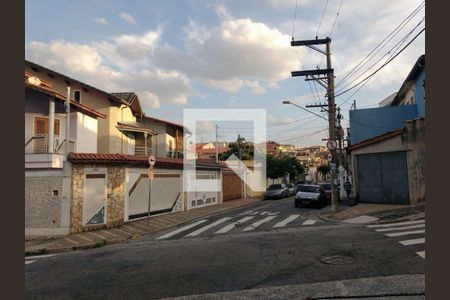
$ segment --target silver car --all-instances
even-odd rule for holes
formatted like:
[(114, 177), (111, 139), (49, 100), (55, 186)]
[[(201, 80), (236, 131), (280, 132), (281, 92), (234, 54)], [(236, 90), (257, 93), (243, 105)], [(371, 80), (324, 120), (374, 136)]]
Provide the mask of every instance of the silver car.
[(264, 196), (264, 199), (281, 199), (289, 196), (289, 192), (287, 186), (284, 184), (273, 184), (269, 186)]

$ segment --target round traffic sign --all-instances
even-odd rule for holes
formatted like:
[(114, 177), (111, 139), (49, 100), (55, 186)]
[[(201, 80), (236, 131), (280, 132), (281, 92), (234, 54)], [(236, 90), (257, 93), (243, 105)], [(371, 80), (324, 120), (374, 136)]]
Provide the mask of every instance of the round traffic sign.
[(329, 140), (327, 143), (327, 148), (330, 150), (335, 150), (337, 147), (337, 142), (334, 140)]
[(150, 166), (154, 166), (156, 161), (154, 156), (152, 154), (150, 157), (149, 155), (148, 161)]

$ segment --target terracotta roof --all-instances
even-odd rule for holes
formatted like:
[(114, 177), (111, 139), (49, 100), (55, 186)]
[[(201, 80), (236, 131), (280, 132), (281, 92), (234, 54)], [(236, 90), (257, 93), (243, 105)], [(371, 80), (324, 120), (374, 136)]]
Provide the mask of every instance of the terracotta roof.
[[(141, 164), (148, 165), (148, 156), (142, 155), (111, 154), (91, 153), (69, 153), (69, 160), (72, 162), (97, 163), (116, 163), (137, 164)], [(156, 157), (155, 167), (174, 167), (183, 168), (183, 159), (174, 159), (170, 158)], [(197, 159), (196, 162), (197, 167), (202, 168), (216, 169), (220, 169), (221, 165), (213, 161), (214, 160)]]
[(401, 128), (396, 130), (390, 131), (380, 135), (370, 138), (348, 147), (348, 150), (353, 150), (361, 148), (366, 146), (369, 145), (383, 141), (402, 134), (405, 128)]
[[(47, 94), (55, 97), (55, 99), (66, 101), (66, 97), (46, 85), (36, 85), (29, 83), (26, 79), (24, 83), (26, 85), (24, 86)], [(106, 119), (106, 115), (103, 114), (85, 105), (79, 103), (73, 100), (70, 101), (71, 105), (72, 106), (78, 108), (78, 110), (86, 114), (101, 118)], [(27, 78), (27, 75), (24, 76)]]
[[(212, 149), (196, 149), (196, 153), (201, 154), (212, 154), (216, 153), (216, 149), (214, 148), (210, 148)], [(226, 152), (231, 149), (227, 147), (219, 147), (218, 149), (218, 153), (222, 153)]]
[(182, 125), (172, 122), (166, 120), (160, 119), (153, 117), (149, 117), (151, 116), (144, 115), (143, 118), (154, 121), (159, 122), (165, 123), (176, 127), (183, 128), (183, 125)]
[(120, 103), (127, 104), (124, 100), (104, 91), (75, 79), (63, 74), (47, 68), (43, 66), (33, 62), (26, 60), (24, 62), (35, 68), (41, 69), (47, 72), (49, 72), (57, 75), (62, 77), (63, 78), (68, 81), (72, 81), (91, 89), (99, 92), (106, 95), (110, 100), (116, 102)]

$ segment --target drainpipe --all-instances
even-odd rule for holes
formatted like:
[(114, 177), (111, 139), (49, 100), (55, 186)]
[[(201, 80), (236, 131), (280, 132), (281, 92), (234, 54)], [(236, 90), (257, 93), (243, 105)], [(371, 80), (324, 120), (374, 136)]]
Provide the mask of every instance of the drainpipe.
[(49, 111), (48, 136), (48, 153), (53, 153), (54, 151), (54, 132), (55, 112), (55, 102), (53, 97), (51, 97), (49, 103)]
[(68, 155), (69, 153), (69, 141), (70, 133), (69, 135), (70, 125), (70, 107), (71, 91), (70, 86), (67, 86), (66, 106), (66, 128), (65, 147), (65, 154)]

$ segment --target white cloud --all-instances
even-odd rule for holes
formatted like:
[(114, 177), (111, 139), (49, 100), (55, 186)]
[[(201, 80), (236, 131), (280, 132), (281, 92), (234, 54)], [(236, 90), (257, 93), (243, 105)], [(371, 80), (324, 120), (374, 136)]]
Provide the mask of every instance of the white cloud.
[(96, 18), (95, 17), (94, 22), (101, 25), (107, 25), (108, 23), (108, 21), (104, 18)]
[(137, 71), (131, 71), (123, 72), (105, 64), (101, 54), (96, 47), (89, 45), (72, 43), (65, 41), (60, 40), (47, 43), (36, 42), (32, 42), (26, 46), (27, 59), (37, 63), (41, 64), (54, 70), (75, 78), (109, 92), (127, 91), (131, 90), (137, 92), (145, 109), (159, 108), (162, 103), (185, 104), (188, 102), (187, 96), (193, 93), (189, 85), (189, 81), (185, 75), (175, 71), (169, 72), (157, 69), (144, 69)]
[(129, 23), (135, 25), (137, 23), (133, 16), (132, 16), (129, 14), (125, 12), (121, 12), (119, 15), (120, 18)]
[(283, 117), (279, 118), (273, 117), (273, 116), (269, 114), (267, 117), (267, 121), (268, 125), (273, 125), (277, 124), (278, 125), (282, 124), (287, 125), (291, 124), (296, 120), (291, 117)]
[[(255, 22), (249, 19), (226, 20), (218, 28), (212, 28), (208, 35), (203, 35), (199, 38), (198, 29), (189, 33), (185, 52), (166, 44), (162, 47), (156, 48), (154, 52), (154, 63), (162, 69), (177, 70), (212, 87), (227, 91), (234, 92), (245, 86), (251, 87), (254, 92), (261, 93), (264, 89), (255, 81), (271, 82), (271, 87), (277, 81), (289, 78), (291, 70), (298, 68), (298, 59), (290, 48), (290, 37), (283, 34), (275, 28), (271, 28), (262, 23)], [(300, 54), (305, 50), (299, 49)]]
[(244, 83), (247, 87), (249, 87), (254, 94), (262, 94), (266, 93), (266, 89), (262, 86), (260, 84), (258, 81), (249, 80), (245, 80)]

